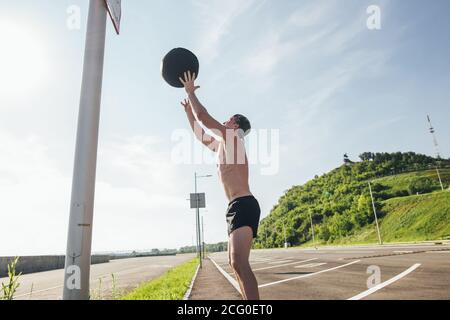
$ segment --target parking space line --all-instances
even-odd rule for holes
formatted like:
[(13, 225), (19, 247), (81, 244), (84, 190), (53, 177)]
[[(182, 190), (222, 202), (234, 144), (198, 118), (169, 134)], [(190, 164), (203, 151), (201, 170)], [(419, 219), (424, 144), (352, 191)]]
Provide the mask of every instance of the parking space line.
[(428, 251), (425, 253), (450, 253), (450, 250), (443, 250), (441, 251)]
[(328, 263), (311, 263), (309, 264), (296, 266), (293, 268), (311, 268), (321, 266), (326, 264)]
[(253, 271), (257, 271), (270, 269), (275, 268), (286, 266), (292, 265), (295, 264), (300, 264), (305, 262), (314, 261), (312, 260), (317, 260), (317, 258), (313, 258), (309, 259), (302, 261), (293, 262), (280, 265), (278, 265), (266, 267), (255, 269), (253, 269)]
[(304, 278), (310, 277), (323, 273), (332, 271), (360, 262), (360, 260), (357, 260), (346, 264), (331, 268), (308, 274), (294, 277), (282, 280), (269, 283), (261, 285), (259, 285), (259, 288), (261, 288), (278, 284), (294, 280)]
[(336, 251), (331, 251), (328, 253), (337, 254), (360, 254), (365, 253), (363, 254), (375, 253), (375, 251), (356, 251), (358, 250), (352, 251), (348, 251), (338, 250), (334, 250)]
[(270, 262), (267, 264), (281, 264), (285, 263), (292, 262), (292, 260), (283, 260), (279, 261)]
[(403, 272), (392, 278), (369, 289), (355, 296), (348, 299), (349, 300), (359, 300), (383, 288), (387, 286), (404, 277), (415, 270), (416, 269), (422, 264), (418, 263), (409, 268)]
[(250, 262), (251, 266), (257, 265), (260, 264), (267, 264), (267, 262), (254, 262), (256, 263)]
[(273, 257), (256, 257), (253, 259), (263, 261), (268, 261), (273, 260)]

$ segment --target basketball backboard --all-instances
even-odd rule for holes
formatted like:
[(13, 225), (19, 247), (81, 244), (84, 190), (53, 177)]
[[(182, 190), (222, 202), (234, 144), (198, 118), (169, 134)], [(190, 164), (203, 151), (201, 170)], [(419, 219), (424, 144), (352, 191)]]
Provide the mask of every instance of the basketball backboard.
[(114, 26), (117, 33), (118, 35), (120, 32), (121, 12), (121, 0), (105, 0), (107, 6), (108, 12), (110, 16)]

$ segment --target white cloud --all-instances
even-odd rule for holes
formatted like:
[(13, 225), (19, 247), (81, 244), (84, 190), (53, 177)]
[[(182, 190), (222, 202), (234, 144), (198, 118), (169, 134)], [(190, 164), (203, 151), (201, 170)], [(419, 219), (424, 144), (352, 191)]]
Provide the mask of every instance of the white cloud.
[(198, 53), (209, 63), (218, 57), (223, 38), (228, 35), (232, 26), (233, 22), (250, 9), (255, 10), (256, 6), (260, 6), (266, 1), (244, 0), (226, 0), (228, 1), (215, 0), (203, 1), (199, 0), (194, 2), (199, 12), (203, 32), (200, 36), (200, 42), (198, 45)]
[[(114, 139), (106, 142), (99, 151), (95, 204), (93, 238), (93, 250), (134, 249), (160, 247), (176, 247), (190, 243), (191, 232), (186, 232), (186, 225), (193, 225), (185, 194), (187, 188), (177, 175), (178, 169), (170, 164), (169, 154), (161, 150), (161, 141), (152, 137), (137, 136), (129, 138)], [(0, 132), (0, 196), (2, 205), (0, 211), (1, 235), (3, 239), (0, 243), (0, 255), (52, 254), (65, 252), (69, 211), (72, 172), (59, 172), (57, 163), (49, 155), (49, 144), (34, 134), (23, 139), (5, 132)], [(171, 237), (172, 232), (183, 236)]]
[[(281, 129), (282, 139), (281, 153), (282, 165), (281, 169), (289, 168), (295, 172), (297, 167), (301, 171), (307, 167), (309, 172), (314, 165), (320, 167), (319, 163), (330, 156), (323, 147), (334, 133), (333, 132), (339, 105), (340, 100), (334, 98), (339, 94), (344, 93), (356, 81), (379, 76), (385, 74), (387, 59), (395, 48), (391, 47), (375, 50), (360, 45), (360, 41), (368, 31), (365, 26), (365, 6), (361, 7), (361, 12), (344, 12), (338, 2), (315, 2), (302, 6), (292, 13), (288, 13), (285, 21), (263, 33), (255, 49), (242, 62), (243, 68), (252, 79), (254, 85), (278, 92), (278, 85), (293, 84), (292, 90), (298, 98), (281, 106), (283, 110), (281, 117), (283, 125)], [(294, 65), (299, 73), (296, 77), (289, 65)], [(288, 89), (283, 88), (284, 93)]]
[(295, 11), (289, 16), (288, 20), (289, 24), (294, 25), (298, 27), (312, 27), (316, 26), (320, 23), (324, 23), (336, 7), (337, 3), (333, 0), (328, 0), (325, 2), (321, 1), (318, 5), (316, 1), (310, 3), (306, 5), (300, 9)]
[(0, 212), (1, 235), (3, 239), (0, 243), (0, 255), (11, 254), (29, 254), (33, 252), (47, 252), (47, 248), (53, 248), (60, 251), (63, 245), (54, 247), (57, 242), (65, 243), (66, 228), (65, 223), (69, 206), (70, 179), (65, 175), (57, 171), (52, 160), (47, 157), (48, 147), (37, 136), (31, 135), (24, 139), (20, 139), (5, 132), (0, 132), (0, 200), (2, 204)]
[(338, 53), (344, 47), (359, 33), (361, 32), (358, 21), (342, 28), (336, 20), (336, 13), (339, 7), (336, 2), (316, 2), (303, 6), (289, 14), (285, 21), (273, 28), (264, 32), (264, 36), (260, 38), (255, 49), (251, 51), (243, 61), (243, 68), (251, 75), (258, 77), (271, 74), (276, 68), (279, 63), (289, 61), (293, 59), (301, 59), (303, 60), (314, 59), (325, 54), (329, 55)]
[(171, 140), (161, 138), (154, 136), (134, 136), (127, 138), (113, 138), (100, 145), (99, 156), (99, 177), (104, 181), (116, 186), (138, 186), (146, 191), (153, 190), (155, 181), (158, 181), (158, 189), (160, 194), (173, 192), (178, 185), (174, 185), (173, 181), (177, 181), (177, 167), (171, 164), (170, 159), (170, 145), (166, 145)]
[(42, 84), (46, 83), (50, 64), (47, 58), (47, 54), (43, 39), (43, 31), (22, 21), (17, 21), (6, 19), (3, 16), (0, 20), (0, 37), (2, 40), (2, 48), (0, 52), (0, 108), (8, 106), (11, 100), (25, 92), (29, 93), (37, 91), (42, 88)]

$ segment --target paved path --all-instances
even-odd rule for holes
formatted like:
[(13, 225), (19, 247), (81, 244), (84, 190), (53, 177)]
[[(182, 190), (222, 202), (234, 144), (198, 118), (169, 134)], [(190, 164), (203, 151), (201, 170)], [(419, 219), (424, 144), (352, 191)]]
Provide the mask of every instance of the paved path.
[[(318, 249), (290, 249), (254, 250), (251, 254), (251, 264), (257, 278), (262, 299), (300, 300), (305, 299), (413, 299), (450, 299), (450, 245), (399, 245), (393, 246), (385, 245), (383, 246), (341, 247)], [(227, 262), (227, 252), (210, 254), (212, 259), (227, 276), (229, 284), (236, 284), (234, 276)], [(380, 275), (376, 287), (371, 280), (368, 285), (369, 277), (375, 278), (376, 273)], [(207, 288), (215, 285), (211, 278), (211, 283), (202, 285)], [(206, 291), (204, 295), (209, 296)]]
[(188, 300), (241, 300), (241, 297), (239, 293), (226, 279), (215, 266), (211, 260), (205, 259), (202, 267), (199, 271), (190, 295)]
[[(150, 257), (112, 260), (108, 263), (91, 265), (91, 294), (93, 293), (98, 297), (109, 298), (111, 293), (112, 281), (111, 273), (115, 275), (117, 289), (123, 291), (127, 291), (136, 287), (141, 283), (152, 279), (159, 276), (170, 268), (196, 257), (192, 254), (185, 254), (181, 255), (171, 256)], [(62, 293), (64, 277), (64, 269), (23, 275), (20, 278), (20, 286), (16, 295), (16, 299), (21, 300), (25, 299), (40, 300), (56, 300), (62, 298)], [(0, 278), (0, 283), (6, 281), (6, 278)], [(34, 289), (30, 296), (31, 288)], [(99, 284), (101, 279), (101, 291)]]

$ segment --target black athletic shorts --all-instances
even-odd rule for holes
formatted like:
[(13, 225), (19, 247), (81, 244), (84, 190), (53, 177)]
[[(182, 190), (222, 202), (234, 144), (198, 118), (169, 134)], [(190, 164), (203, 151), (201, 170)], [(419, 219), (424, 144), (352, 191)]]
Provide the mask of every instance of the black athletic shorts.
[(253, 238), (257, 238), (257, 234), (260, 216), (260, 207), (258, 202), (254, 196), (250, 195), (251, 196), (246, 196), (237, 198), (230, 202), (226, 214), (226, 219), (228, 226), (228, 236), (235, 230), (239, 228), (244, 226), (248, 226), (252, 228), (253, 232)]

